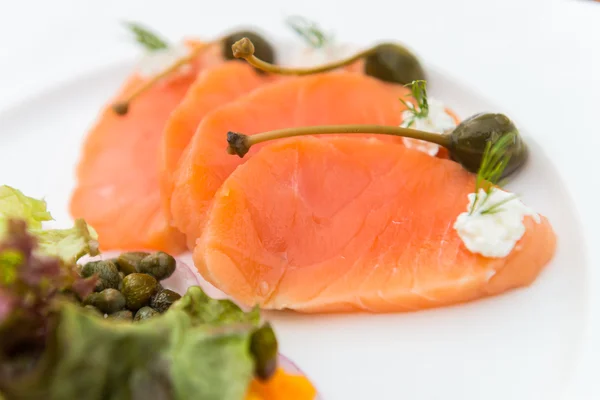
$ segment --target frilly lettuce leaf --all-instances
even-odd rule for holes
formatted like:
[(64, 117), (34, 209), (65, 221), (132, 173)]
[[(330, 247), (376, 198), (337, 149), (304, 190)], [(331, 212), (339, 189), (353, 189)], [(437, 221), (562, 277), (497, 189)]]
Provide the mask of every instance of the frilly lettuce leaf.
[(38, 230), (42, 228), (42, 222), (49, 221), (53, 219), (51, 215), (47, 210), (47, 203), (43, 200), (39, 200), (26, 196), (20, 191), (9, 186), (0, 186), (0, 236), (4, 233), (6, 228), (5, 223), (9, 218), (23, 219), (31, 229)]
[(186, 294), (163, 315), (140, 323), (119, 322), (102, 319), (75, 305), (65, 305), (58, 314), (56, 328), (48, 340), (49, 345), (36, 371), (18, 380), (0, 383), (6, 394), (18, 398), (113, 400), (147, 399), (184, 400), (192, 399), (215, 400), (243, 400), (253, 375), (255, 363), (250, 347), (253, 334), (260, 329), (255, 312), (246, 313), (226, 302), (208, 298), (199, 287), (191, 287)]
[(39, 250), (44, 254), (61, 258), (66, 263), (71, 264), (84, 255), (89, 254), (93, 256), (98, 254), (97, 232), (82, 219), (76, 221), (74, 227), (67, 229), (42, 229), (42, 222), (54, 220), (47, 210), (47, 203), (43, 200), (38, 200), (27, 196), (17, 189), (7, 186), (0, 186), (0, 240), (6, 233), (8, 219), (18, 219), (26, 222), (29, 232), (36, 236), (39, 243)]
[(245, 323), (256, 325), (260, 322), (260, 312), (258, 306), (248, 312), (243, 312), (236, 304), (229, 300), (219, 300), (211, 298), (198, 287), (191, 287), (187, 292), (185, 296), (172, 306), (172, 308), (182, 310), (192, 317), (193, 324), (206, 324), (219, 325)]
[(44, 254), (58, 257), (70, 264), (75, 262), (84, 255), (89, 254), (93, 256), (99, 254), (98, 247), (97, 234), (94, 229), (90, 226), (82, 219), (77, 219), (73, 227), (69, 229), (55, 229), (43, 230), (35, 232), (39, 242), (40, 249)]

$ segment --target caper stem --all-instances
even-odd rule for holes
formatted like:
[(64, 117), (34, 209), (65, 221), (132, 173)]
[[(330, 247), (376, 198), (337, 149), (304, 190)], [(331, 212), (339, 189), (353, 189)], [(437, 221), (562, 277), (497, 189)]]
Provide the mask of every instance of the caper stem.
[(314, 126), (291, 128), (269, 131), (252, 135), (247, 135), (231, 132), (228, 133), (227, 139), (229, 146), (227, 150), (229, 154), (236, 154), (241, 157), (245, 155), (253, 145), (276, 139), (280, 139), (298, 136), (309, 135), (334, 134), (382, 134), (424, 140), (447, 148), (451, 145), (450, 134), (441, 134), (422, 131), (414, 129), (395, 126), (390, 126), (367, 124), (351, 124), (349, 125), (332, 125)]
[(219, 41), (212, 41), (200, 44), (194, 47), (189, 54), (177, 60), (167, 68), (161, 72), (149, 79), (138, 87), (131, 93), (127, 97), (125, 100), (116, 102), (112, 105), (112, 109), (119, 115), (123, 115), (127, 114), (130, 105), (133, 100), (151, 88), (159, 81), (172, 73), (181, 67), (191, 62), (200, 54), (210, 46)]
[(351, 57), (315, 67), (307, 68), (300, 68), (279, 66), (264, 61), (258, 58), (254, 54), (254, 46), (249, 38), (243, 38), (232, 45), (232, 50), (235, 57), (244, 59), (254, 67), (266, 72), (282, 75), (296, 75), (301, 76), (330, 71), (351, 64), (356, 61), (372, 54), (377, 50), (377, 46), (372, 47), (357, 53)]

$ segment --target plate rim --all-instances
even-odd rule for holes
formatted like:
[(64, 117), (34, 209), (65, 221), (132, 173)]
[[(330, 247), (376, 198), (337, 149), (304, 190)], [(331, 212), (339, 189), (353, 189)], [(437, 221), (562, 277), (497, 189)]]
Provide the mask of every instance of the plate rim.
[[(586, 360), (585, 353), (586, 349), (593, 348), (594, 341), (593, 332), (599, 332), (600, 320), (598, 313), (600, 306), (590, 294), (597, 285), (591, 278), (585, 285), (586, 289), (586, 302), (587, 308), (583, 322), (584, 330), (581, 335), (581, 344), (575, 362), (575, 369), (569, 378), (565, 386), (565, 399), (573, 399), (568, 395), (572, 392), (579, 396), (583, 395), (581, 387), (573, 387), (578, 384), (583, 385), (590, 390), (584, 396), (575, 398), (600, 398), (600, 387), (594, 384), (589, 373), (594, 370), (590, 360)], [(136, 62), (137, 57), (118, 57), (100, 65), (90, 65), (85, 68), (81, 68), (76, 74), (64, 74), (59, 78), (48, 80), (46, 83), (21, 94), (18, 98), (12, 99), (0, 106), (0, 121), (8, 115), (53, 92), (62, 90), (65, 86), (76, 85), (97, 74), (114, 72), (121, 70), (131, 70)], [(584, 250), (584, 255), (586, 274), (593, 278), (592, 260), (597, 253), (591, 245), (591, 240), (582, 233), (586, 232), (582, 208), (578, 205), (571, 193), (565, 193), (565, 199), (569, 201), (571, 209), (576, 219), (573, 223), (582, 234), (583, 241), (581, 245)], [(454, 86), (465, 88), (469, 96), (473, 95), (484, 99), (499, 110), (504, 110), (496, 102), (487, 95), (479, 92), (476, 88), (436, 65), (428, 62), (423, 62), (426, 71), (432, 71), (434, 75), (439, 75), (452, 82)], [(545, 157), (551, 160), (542, 140), (538, 140), (539, 135), (531, 134), (534, 130), (529, 129), (526, 123), (523, 130), (527, 132), (526, 137), (531, 137), (543, 151)], [(568, 188), (567, 178), (561, 168), (555, 168), (555, 172), (562, 187)], [(519, 126), (524, 125), (519, 122)]]

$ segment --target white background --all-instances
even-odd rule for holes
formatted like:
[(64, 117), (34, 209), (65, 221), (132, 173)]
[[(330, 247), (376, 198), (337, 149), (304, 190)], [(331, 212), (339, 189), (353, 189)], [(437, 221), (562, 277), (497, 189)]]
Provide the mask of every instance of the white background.
[[(597, 122), (600, 109), (600, 4), (591, 1), (525, 0), (376, 0), (344, 2), (304, 0), (296, 2), (273, 1), (147, 0), (0, 0), (0, 109), (24, 100), (44, 87), (52, 86), (89, 71), (136, 55), (136, 50), (118, 21), (131, 20), (143, 22), (174, 40), (185, 35), (197, 35), (203, 38), (214, 37), (233, 25), (250, 23), (272, 32), (284, 32), (283, 19), (288, 14), (301, 14), (316, 20), (335, 33), (339, 40), (364, 44), (386, 38), (400, 40), (416, 51), (420, 57), (480, 91), (507, 110), (513, 119), (541, 137), (549, 136), (543, 144), (546, 151), (556, 162), (576, 203), (586, 231), (596, 293), (592, 294), (596, 311), (600, 305), (600, 281), (598, 252), (600, 233), (599, 166), (600, 126)], [(580, 376), (574, 383), (572, 399), (600, 399), (600, 318), (593, 316)]]

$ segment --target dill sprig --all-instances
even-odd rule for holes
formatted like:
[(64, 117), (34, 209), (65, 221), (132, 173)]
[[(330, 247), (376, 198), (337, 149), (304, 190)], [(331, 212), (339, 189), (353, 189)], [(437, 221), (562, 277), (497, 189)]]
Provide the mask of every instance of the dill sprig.
[[(512, 156), (511, 147), (516, 144), (517, 136), (516, 132), (510, 132), (505, 134), (496, 140), (490, 140), (486, 144), (481, 164), (476, 179), (475, 196), (476, 196), (470, 211), (470, 216), (476, 209), (480, 209), (479, 214), (491, 214), (501, 211), (500, 207), (518, 197), (517, 195), (510, 196), (502, 200), (483, 209), (496, 185), (502, 185), (501, 177)], [(482, 189), (484, 194), (479, 194)]]
[(302, 16), (291, 16), (286, 19), (286, 24), (309, 44), (308, 45), (316, 49), (322, 48), (330, 42), (331, 37), (328, 37), (318, 25), (318, 24)]
[(169, 47), (168, 43), (157, 35), (141, 25), (137, 23), (131, 22), (126, 22), (125, 24), (128, 28), (135, 36), (137, 42), (143, 46), (146, 50), (151, 52), (154, 51), (165, 49)]
[(399, 99), (411, 114), (408, 120), (406, 127), (411, 127), (414, 123), (416, 119), (424, 118), (428, 118), (429, 108), (427, 96), (426, 80), (416, 80), (403, 86), (412, 88), (409, 96), (414, 100), (415, 104), (411, 101), (407, 101), (403, 99)]

